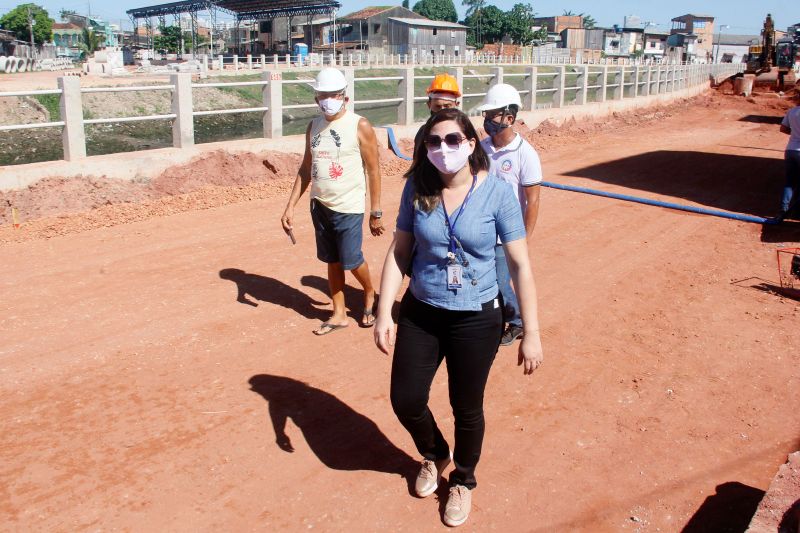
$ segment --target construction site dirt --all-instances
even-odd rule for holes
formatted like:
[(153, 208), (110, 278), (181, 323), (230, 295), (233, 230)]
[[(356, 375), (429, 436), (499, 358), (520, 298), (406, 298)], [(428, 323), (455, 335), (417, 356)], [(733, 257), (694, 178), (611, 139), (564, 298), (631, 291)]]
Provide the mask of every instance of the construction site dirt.
[[(294, 246), (279, 225), (300, 155), (266, 153), (233, 157), (220, 151), (145, 184), (100, 178), (52, 179), (1, 196), (0, 339), (0, 518), (9, 530), (217, 531), (222, 530), (443, 531), (440, 519), (447, 488), (427, 500), (409, 496), (418, 458), (409, 436), (395, 418), (388, 399), (390, 360), (375, 348), (371, 331), (357, 327), (361, 296), (352, 277), (345, 291), (352, 325), (322, 338), (311, 333), (329, 314), (325, 265), (315, 259), (314, 232), (307, 209), (298, 207)], [(537, 284), (545, 361), (532, 377), (522, 376), (514, 347), (500, 348), (486, 391), (487, 432), (467, 531), (743, 531), (781, 464), (800, 447), (800, 302), (780, 294), (775, 249), (800, 243), (800, 220), (765, 226), (545, 188), (531, 252)], [(745, 99), (715, 91), (672, 106), (590, 122), (522, 128), (542, 156), (545, 180), (757, 216), (776, 214), (783, 184), (783, 151), (787, 138), (777, 130), (790, 101), (770, 92)], [(392, 230), (407, 164), (383, 151), (383, 209)], [(432, 386), (430, 405), (451, 440), (452, 425), (444, 366)], [(381, 237), (365, 236), (364, 253), (377, 279), (392, 232)], [(22, 227), (13, 228), (10, 207), (17, 208)]]

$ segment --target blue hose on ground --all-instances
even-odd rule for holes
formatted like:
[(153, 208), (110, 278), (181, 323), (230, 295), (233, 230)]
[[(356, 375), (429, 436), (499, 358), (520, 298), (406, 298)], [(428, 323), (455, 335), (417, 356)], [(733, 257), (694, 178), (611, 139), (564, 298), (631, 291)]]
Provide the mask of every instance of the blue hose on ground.
[[(773, 225), (780, 223), (777, 219), (745, 215), (718, 210), (710, 209), (654, 200), (581, 187), (566, 185), (542, 181), (542, 186), (556, 189), (593, 195), (666, 208), (731, 219), (741, 221), (760, 224)], [(387, 127), (389, 146), (395, 155), (405, 160), (413, 160), (401, 152), (397, 140), (391, 127)]]
[(768, 218), (732, 213), (725, 211), (710, 209), (654, 200), (609, 192), (581, 187), (560, 184), (549, 182), (542, 182), (541, 185), (547, 187), (574, 192), (577, 192), (644, 204), (678, 210), (748, 222), (760, 224), (777, 224), (776, 220)]
[(386, 128), (388, 135), (388, 140), (389, 146), (393, 153), (398, 157), (405, 160), (411, 161), (414, 158), (404, 155), (400, 149), (396, 138), (392, 128), (387, 126)]

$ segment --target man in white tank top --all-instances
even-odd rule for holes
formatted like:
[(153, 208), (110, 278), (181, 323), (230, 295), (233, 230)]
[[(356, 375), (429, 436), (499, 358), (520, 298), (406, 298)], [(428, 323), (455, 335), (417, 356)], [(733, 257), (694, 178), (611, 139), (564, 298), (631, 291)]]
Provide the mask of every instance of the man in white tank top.
[(381, 180), (376, 136), (368, 120), (347, 109), (346, 80), (341, 72), (333, 68), (320, 70), (315, 83), (315, 100), (320, 107), (321, 115), (311, 121), (307, 129), (305, 153), (286, 208), (281, 218), (282, 227), (293, 238), (292, 227), (295, 206), (306, 189), (311, 186), (311, 213), (315, 231), (318, 259), (328, 264), (328, 282), (334, 309), (331, 317), (320, 325), (313, 333), (324, 335), (348, 326), (344, 297), (345, 270), (350, 270), (364, 289), (364, 309), (361, 319), (361, 327), (371, 327), (374, 321), (375, 291), (372, 284), (368, 265), (362, 254), (362, 231), (368, 175), (370, 208), (369, 227), (373, 236), (380, 236), (384, 231), (380, 201)]

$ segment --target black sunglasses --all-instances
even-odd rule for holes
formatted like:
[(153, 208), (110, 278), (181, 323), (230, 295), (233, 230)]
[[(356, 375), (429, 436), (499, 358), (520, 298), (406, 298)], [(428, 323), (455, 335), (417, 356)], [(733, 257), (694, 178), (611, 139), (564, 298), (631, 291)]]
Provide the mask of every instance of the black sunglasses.
[(429, 148), (439, 148), (443, 142), (452, 148), (457, 147), (467, 139), (466, 137), (459, 133), (449, 133), (443, 138), (437, 135), (429, 135), (424, 138), (425, 145)]

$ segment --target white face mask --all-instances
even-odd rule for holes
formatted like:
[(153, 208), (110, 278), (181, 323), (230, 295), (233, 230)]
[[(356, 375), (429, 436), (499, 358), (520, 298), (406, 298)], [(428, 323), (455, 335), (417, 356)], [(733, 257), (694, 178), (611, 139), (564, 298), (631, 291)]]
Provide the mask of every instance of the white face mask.
[(471, 155), (471, 144), (466, 140), (456, 148), (451, 148), (445, 144), (441, 147), (433, 150), (428, 148), (427, 156), (430, 162), (443, 174), (455, 174), (467, 165), (469, 156)]
[(318, 104), (323, 114), (330, 116), (336, 115), (342, 108), (345, 102), (341, 99), (333, 98), (327, 98), (319, 100)]

